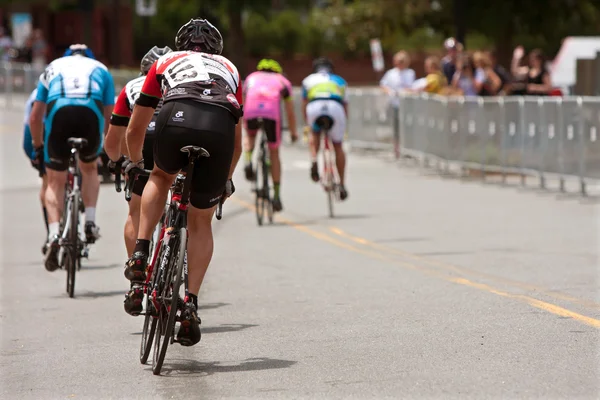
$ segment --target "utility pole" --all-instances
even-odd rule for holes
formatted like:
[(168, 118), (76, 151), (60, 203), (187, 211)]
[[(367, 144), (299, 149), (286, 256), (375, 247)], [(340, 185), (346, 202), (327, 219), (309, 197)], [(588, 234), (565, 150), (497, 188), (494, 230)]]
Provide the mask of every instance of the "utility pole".
[(79, 7), (82, 12), (83, 16), (83, 42), (90, 47), (92, 47), (92, 43), (93, 23), (93, 18), (94, 0), (79, 0)]
[(119, 61), (121, 57), (120, 46), (120, 23), (119, 19), (120, 14), (119, 10), (120, 6), (120, 0), (112, 0), (112, 20), (110, 26), (111, 34), (112, 36), (110, 41), (111, 49), (111, 64), (116, 67), (120, 66), (119, 65)]
[(466, 0), (453, 0), (453, 10), (454, 18), (456, 33), (456, 40), (465, 46), (466, 32), (466, 15), (467, 11), (466, 6)]

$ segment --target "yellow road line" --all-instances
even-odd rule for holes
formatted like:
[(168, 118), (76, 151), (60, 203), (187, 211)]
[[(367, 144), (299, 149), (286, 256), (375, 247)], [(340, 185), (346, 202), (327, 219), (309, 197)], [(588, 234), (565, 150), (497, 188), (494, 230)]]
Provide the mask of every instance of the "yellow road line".
[(495, 289), (488, 285), (472, 282), (463, 278), (449, 278), (450, 281), (463, 285), (468, 286), (492, 293), (501, 296), (515, 299), (523, 301), (534, 307), (548, 312), (560, 316), (574, 319), (585, 324), (596, 328), (600, 328), (600, 320), (585, 316), (577, 313), (556, 305), (523, 295), (518, 295), (505, 292)]
[(456, 272), (465, 275), (475, 275), (514, 287), (541, 293), (549, 297), (582, 305), (591, 308), (600, 309), (600, 304), (587, 300), (574, 297), (567, 294), (530, 284), (490, 274), (464, 267), (459, 267), (455, 265), (425, 257), (372, 242), (364, 238), (352, 235), (336, 227), (329, 227), (330, 231), (340, 236), (360, 244), (390, 253), (395, 254), (431, 265)]
[[(335, 245), (344, 249), (364, 255), (368, 257), (375, 258), (386, 262), (422, 272), (428, 275), (437, 277), (445, 281), (466, 286), (504, 297), (513, 299), (558, 316), (567, 317), (587, 325), (600, 329), (600, 320), (585, 316), (550, 303), (545, 302), (528, 296), (508, 293), (484, 284), (476, 283), (464, 278), (451, 277), (443, 274), (438, 271), (397, 260), (375, 252), (358, 248), (347, 243), (338, 240), (324, 233), (316, 231), (306, 226), (275, 215), (275, 219), (298, 230), (308, 234), (318, 239)], [(242, 200), (238, 198), (232, 197), (231, 200), (240, 205), (250, 210), (255, 210), (254, 205)], [(369, 242), (366, 239), (358, 238), (357, 239)]]

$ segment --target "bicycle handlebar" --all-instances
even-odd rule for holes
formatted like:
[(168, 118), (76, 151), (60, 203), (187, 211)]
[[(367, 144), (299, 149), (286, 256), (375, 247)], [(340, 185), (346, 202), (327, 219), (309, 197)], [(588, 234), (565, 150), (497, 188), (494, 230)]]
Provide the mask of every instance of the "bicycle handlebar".
[(139, 176), (150, 176), (151, 172), (150, 170), (138, 168), (134, 168), (129, 172), (129, 176), (125, 186), (125, 198), (128, 203), (131, 199), (131, 191), (135, 182)]
[(121, 187), (122, 183), (122, 161), (118, 161), (115, 165), (115, 188), (118, 193), (120, 193), (122, 189)]

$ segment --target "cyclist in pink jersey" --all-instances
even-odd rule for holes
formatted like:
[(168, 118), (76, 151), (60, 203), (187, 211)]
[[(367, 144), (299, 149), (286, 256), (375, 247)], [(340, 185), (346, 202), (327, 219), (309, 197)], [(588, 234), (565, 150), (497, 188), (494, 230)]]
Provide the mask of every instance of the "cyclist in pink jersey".
[(246, 165), (245, 170), (246, 179), (254, 180), (254, 172), (252, 166), (252, 153), (255, 146), (256, 135), (262, 119), (262, 127), (266, 135), (269, 147), (272, 175), (274, 187), (273, 210), (278, 212), (283, 209), (280, 196), (281, 172), (281, 167), (279, 155), (279, 147), (281, 140), (281, 99), (285, 100), (285, 108), (292, 141), (296, 141), (298, 137), (293, 103), (291, 82), (282, 75), (282, 68), (276, 61), (269, 59), (263, 59), (258, 63), (257, 70), (249, 75), (244, 83), (244, 117), (247, 133), (244, 143)]

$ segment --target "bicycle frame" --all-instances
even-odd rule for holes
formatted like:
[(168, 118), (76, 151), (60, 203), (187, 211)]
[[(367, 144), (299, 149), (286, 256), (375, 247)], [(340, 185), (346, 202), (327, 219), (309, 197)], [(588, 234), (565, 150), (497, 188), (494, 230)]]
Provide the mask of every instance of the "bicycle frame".
[(63, 217), (66, 212), (66, 220), (64, 220), (63, 231), (60, 240), (61, 245), (66, 242), (66, 238), (69, 232), (71, 221), (71, 215), (68, 211), (72, 205), (74, 196), (80, 196), (80, 189), (79, 180), (80, 174), (78, 162), (77, 163), (78, 151), (74, 146), (71, 150), (71, 155), (69, 159), (69, 163), (67, 181), (67, 186), (65, 189), (65, 196), (67, 197), (66, 206), (63, 212)]
[(334, 166), (332, 146), (328, 137), (328, 132), (324, 132), (323, 135), (324, 139), (323, 156), (323, 174), (324, 180), (321, 181), (323, 187), (326, 192), (336, 189), (336, 182), (335, 184), (336, 172)]

